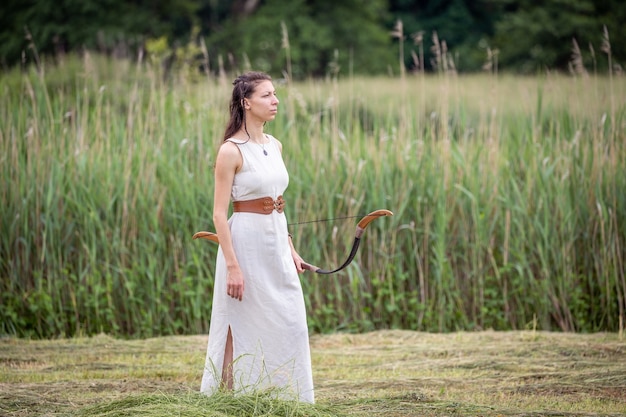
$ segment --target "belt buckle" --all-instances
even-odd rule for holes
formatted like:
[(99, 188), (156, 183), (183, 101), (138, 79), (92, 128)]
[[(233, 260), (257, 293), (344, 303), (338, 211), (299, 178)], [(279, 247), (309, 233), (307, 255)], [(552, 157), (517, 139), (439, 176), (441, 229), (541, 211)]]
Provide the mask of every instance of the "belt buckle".
[(282, 213), (284, 207), (284, 203), (285, 203), (281, 195), (275, 200), (273, 201), (274, 207), (274, 211), (275, 209), (278, 213)]
[(272, 197), (265, 197), (263, 200), (263, 211), (267, 214), (271, 213), (271, 211), (275, 209), (275, 203), (273, 199), (270, 198)]

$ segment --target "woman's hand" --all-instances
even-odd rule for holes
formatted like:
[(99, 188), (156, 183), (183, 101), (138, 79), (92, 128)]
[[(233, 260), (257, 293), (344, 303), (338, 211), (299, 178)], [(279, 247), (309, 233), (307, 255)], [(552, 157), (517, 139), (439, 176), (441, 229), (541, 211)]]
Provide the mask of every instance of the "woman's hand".
[(291, 249), (291, 253), (297, 272), (300, 273), (304, 272), (304, 270), (303, 265), (304, 261), (297, 252), (294, 247), (291, 234), (289, 234), (288, 237), (289, 244)]
[(231, 297), (242, 301), (244, 290), (244, 282), (243, 275), (238, 267), (229, 269), (227, 277), (227, 294)]
[(302, 265), (304, 261), (296, 251), (292, 249), (292, 257), (298, 273), (301, 273), (305, 271), (305, 270)]
[(291, 236), (290, 234), (288, 238), (291, 250), (291, 253), (297, 272), (300, 273), (304, 272), (305, 269), (303, 267), (304, 260), (303, 260), (294, 248)]

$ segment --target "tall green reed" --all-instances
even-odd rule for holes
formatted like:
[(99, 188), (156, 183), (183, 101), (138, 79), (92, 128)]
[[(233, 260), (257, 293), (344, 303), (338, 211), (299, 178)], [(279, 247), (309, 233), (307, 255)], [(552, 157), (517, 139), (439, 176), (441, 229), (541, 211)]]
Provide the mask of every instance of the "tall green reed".
[[(190, 226), (210, 219), (209, 196), (212, 146), (203, 135), (215, 136), (215, 132), (204, 133), (212, 126), (212, 100), (179, 90), (173, 94), (147, 66), (121, 66), (103, 76), (87, 55), (83, 64), (85, 75), (52, 91), (39, 76), (25, 77), (19, 81), (28, 94), (16, 95), (6, 108), (16, 109), (17, 118), (7, 117), (11, 124), (3, 132), (3, 145), (14, 157), (3, 166), (14, 174), (4, 195), (7, 208), (2, 220), (8, 233), (3, 245), (3, 303), (5, 310), (4, 331), (21, 333), (20, 327), (40, 335), (87, 333), (102, 331), (132, 335), (148, 335), (168, 332), (201, 331), (206, 328), (207, 300), (199, 297), (199, 289), (206, 291), (208, 278), (207, 259), (202, 253), (189, 258), (185, 249)], [(189, 164), (189, 155), (199, 158)]]
[[(624, 131), (624, 103), (607, 106), (606, 97), (618, 104), (626, 87), (622, 79), (562, 77), (461, 76), (441, 73), (400, 79), (352, 78), (283, 83), (276, 79), (283, 111), (266, 129), (284, 143), (284, 158), (291, 174), (286, 214), (299, 251), (306, 260), (326, 268), (340, 263), (349, 251), (357, 218), (313, 221), (363, 215), (379, 207), (393, 210), (394, 217), (377, 220), (368, 227), (355, 262), (343, 272), (326, 278), (307, 273), (302, 278), (312, 331), (405, 328), (432, 331), (491, 328), (517, 329), (538, 325), (543, 329), (588, 331), (617, 330), (625, 307), (624, 253), (626, 201)], [(189, 239), (196, 230), (211, 229), (213, 159), (224, 127), (230, 84), (222, 79), (193, 80), (182, 75), (166, 81), (158, 66), (145, 62), (113, 62), (85, 54), (81, 61), (70, 58), (43, 74), (5, 74), (0, 80), (3, 96), (1, 138), (2, 201), (0, 255), (2, 333), (44, 337), (102, 332), (132, 337), (208, 331), (216, 246)]]
[[(545, 329), (592, 330), (617, 327), (624, 308), (623, 233), (616, 216), (611, 219), (613, 247), (609, 252), (591, 243), (605, 240), (595, 218), (595, 207), (608, 207), (613, 214), (624, 210), (618, 189), (623, 186), (623, 145), (618, 132), (599, 131), (592, 126), (603, 120), (605, 109), (600, 101), (593, 107), (569, 102), (577, 97), (576, 80), (559, 77), (541, 79), (471, 79), (445, 79), (446, 88), (440, 88), (441, 80), (428, 80), (437, 85), (433, 100), (404, 100), (406, 84), (395, 82), (403, 91), (389, 92), (391, 83), (385, 82), (383, 88), (368, 80), (362, 88), (382, 115), (369, 133), (356, 130), (343, 152), (357, 152), (343, 161), (324, 160), (324, 165), (336, 168), (327, 176), (361, 183), (360, 190), (375, 190), (375, 195), (384, 196), (393, 189), (394, 197), (382, 201), (385, 206), (396, 210), (397, 236), (384, 236), (395, 244), (398, 236), (403, 236), (401, 261), (394, 265), (387, 257), (380, 263), (382, 270), (366, 278), (360, 295), (347, 283), (343, 286), (347, 305), (358, 305), (369, 317), (353, 326), (396, 326), (442, 331), (458, 328), (522, 328), (533, 325), (537, 316)], [(383, 89), (398, 99), (395, 113), (384, 114), (384, 100), (377, 100), (375, 91)], [(595, 188), (611, 190), (612, 201), (587, 200), (587, 194)], [(611, 265), (609, 274), (588, 268), (588, 261), (602, 253), (604, 267)], [(337, 305), (337, 284), (317, 292), (326, 294), (326, 304)], [(449, 112), (444, 130), (436, 100), (448, 101), (443, 110)], [(522, 97), (514, 103), (523, 109), (510, 109), (511, 101), (501, 97), (503, 88), (509, 96)], [(356, 160), (363, 161), (370, 175), (353, 181), (360, 173)], [(470, 90), (492, 85), (492, 97)], [(607, 88), (606, 80), (599, 79), (585, 86)], [(348, 110), (344, 114), (354, 126), (359, 118)], [(394, 145), (393, 153), (385, 152), (387, 140)], [(598, 155), (597, 148), (611, 148), (610, 152)], [(587, 165), (581, 165), (580, 155), (588, 155)], [(413, 120), (400, 117), (415, 110)], [(379, 198), (366, 198), (371, 208)], [(596, 168), (609, 171), (597, 178)], [(325, 204), (334, 192), (325, 192)], [(358, 102), (360, 97), (349, 97), (348, 102)], [(543, 89), (553, 90), (547, 98)], [(532, 85), (536, 94), (527, 93)], [(585, 230), (590, 223), (595, 229)]]

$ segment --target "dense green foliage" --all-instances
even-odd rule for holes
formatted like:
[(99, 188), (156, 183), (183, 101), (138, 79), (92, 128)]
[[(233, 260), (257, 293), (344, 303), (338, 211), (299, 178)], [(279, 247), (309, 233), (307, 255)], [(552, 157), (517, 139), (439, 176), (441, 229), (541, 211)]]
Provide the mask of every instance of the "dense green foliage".
[[(356, 220), (304, 223), (309, 220), (362, 215), (380, 207), (392, 210), (396, 216), (377, 220), (367, 228), (357, 260), (344, 272), (326, 278), (307, 273), (302, 276), (312, 331), (402, 328), (435, 331), (484, 328), (507, 329), (615, 330), (623, 325), (626, 299), (625, 256), (626, 180), (625, 79), (597, 76), (516, 78), (500, 76), (460, 77), (450, 72), (431, 77), (334, 79), (278, 84), (282, 112), (267, 130), (283, 141), (291, 180), (286, 196), (291, 227), (299, 252), (308, 261), (326, 268), (340, 263), (349, 247)], [(207, 332), (211, 306), (215, 245), (190, 239), (195, 231), (212, 228), (212, 166), (217, 143), (223, 132), (230, 89), (229, 78), (194, 79), (178, 73), (173, 83), (165, 83), (160, 65), (104, 60), (86, 53), (80, 60), (71, 57), (41, 73), (9, 73), (0, 78), (0, 174), (3, 179), (0, 190), (0, 333), (44, 337), (102, 332), (130, 336)]]
[[(613, 48), (612, 52), (623, 60), (626, 45), (623, 41), (626, 31), (623, 23), (626, 18), (626, 8), (614, 1), (566, 0), (543, 2), (528, 0), (516, 2), (506, 0), (502, 2), (508, 4), (509, 10), (495, 25), (495, 36), (493, 42), (500, 51), (500, 58), (503, 66), (516, 65), (522, 72), (531, 72), (547, 68), (567, 68), (573, 54), (572, 41), (576, 42), (584, 53), (583, 59), (590, 67), (600, 53), (603, 42), (603, 28), (606, 27)], [(601, 66), (606, 68), (605, 62), (601, 61)], [(507, 47), (514, 44), (516, 48)]]
[(268, 0), (251, 19), (233, 19), (228, 21), (220, 32), (208, 38), (209, 56), (226, 56), (231, 53), (236, 67), (241, 67), (244, 57), (248, 57), (253, 68), (268, 71), (276, 71), (281, 68), (287, 68), (293, 77), (302, 78), (308, 75), (321, 76), (338, 72), (384, 73), (395, 58), (390, 48), (391, 40), (384, 26), (386, 11), (382, 0), (363, 2), (359, 0), (341, 1), (316, 1), (294, 0), (287, 2), (280, 0)]
[(460, 72), (476, 72), (496, 59), (498, 68), (513, 72), (533, 73), (547, 69), (568, 70), (571, 60), (579, 57), (590, 67), (595, 64), (605, 72), (608, 64), (598, 58), (604, 45), (605, 29), (612, 47), (614, 70), (620, 71), (626, 58), (626, 10), (621, 0), (562, 0), (546, 2), (533, 0), (352, 0), (342, 1), (320, 0), (187, 0), (183, 1), (63, 0), (20, 1), (8, 0), (3, 3), (0, 19), (0, 62), (6, 68), (22, 63), (38, 62), (42, 56), (53, 57), (86, 49), (115, 56), (134, 57), (141, 51), (157, 56), (166, 67), (182, 62), (217, 73), (222, 70), (235, 72), (246, 66), (275, 73), (285, 72), (296, 78), (341, 74), (385, 74), (402, 72), (399, 61), (410, 70), (439, 70), (440, 53)]
[(8, 0), (3, 2), (0, 18), (0, 55), (4, 64), (13, 64), (20, 61), (23, 52), (28, 62), (32, 62), (33, 57), (37, 50), (48, 56), (80, 51), (86, 49), (125, 55), (137, 49), (147, 38), (162, 36), (174, 39), (189, 35), (192, 20), (199, 7), (199, 2), (192, 0), (169, 2), (159, 1), (79, 0), (30, 1)]

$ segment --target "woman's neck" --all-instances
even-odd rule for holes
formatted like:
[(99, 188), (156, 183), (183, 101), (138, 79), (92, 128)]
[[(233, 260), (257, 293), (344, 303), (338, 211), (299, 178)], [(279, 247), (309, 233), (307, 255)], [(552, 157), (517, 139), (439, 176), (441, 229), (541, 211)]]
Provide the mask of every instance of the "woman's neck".
[(238, 136), (241, 136), (241, 139), (245, 139), (249, 138), (251, 142), (262, 143), (266, 141), (262, 126), (258, 128), (252, 128), (251, 126), (247, 126), (247, 129), (242, 127), (238, 133)]

